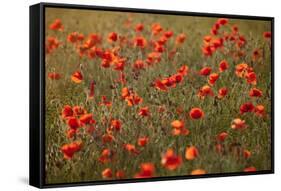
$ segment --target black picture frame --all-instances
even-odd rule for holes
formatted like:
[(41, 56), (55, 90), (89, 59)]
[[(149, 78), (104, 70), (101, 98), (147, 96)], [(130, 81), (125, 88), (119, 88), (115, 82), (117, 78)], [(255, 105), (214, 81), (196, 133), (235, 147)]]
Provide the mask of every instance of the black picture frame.
[[(270, 174), (274, 173), (274, 17), (265, 17), (257, 16), (239, 15), (208, 13), (201, 13), (165, 10), (140, 9), (132, 8), (110, 7), (66, 4), (46, 3), (40, 3), (30, 6), (29, 10), (30, 16), (30, 83), (30, 110), (30, 120), (29, 141), (30, 145), (29, 150), (29, 184), (36, 187), (41, 188), (63, 187), (70, 186), (101, 185), (99, 184), (130, 183), (137, 182), (160, 181), (166, 180), (189, 179), (202, 178), (219, 177), (266, 174)], [(194, 176), (189, 175), (183, 176), (160, 177), (144, 179), (132, 179), (112, 180), (108, 180), (84, 182), (79, 182), (55, 184), (46, 184), (45, 181), (45, 118), (45, 66), (44, 62), (45, 58), (45, 8), (49, 8), (47, 7), (70, 9), (96, 10), (120, 12), (127, 12), (146, 13), (170, 15), (197, 16), (198, 17), (218, 17), (238, 19), (263, 20), (271, 22), (271, 30), (272, 34), (271, 43), (272, 47), (271, 60), (271, 79), (272, 83), (271, 94), (272, 97), (271, 102), (271, 159), (271, 169), (267, 170), (252, 172), (242, 172), (228, 173), (210, 174)]]

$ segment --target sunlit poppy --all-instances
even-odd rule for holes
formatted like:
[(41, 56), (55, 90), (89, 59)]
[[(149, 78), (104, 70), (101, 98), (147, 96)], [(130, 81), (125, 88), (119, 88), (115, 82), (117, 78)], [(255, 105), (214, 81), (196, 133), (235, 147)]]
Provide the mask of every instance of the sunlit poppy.
[(201, 87), (197, 95), (200, 99), (203, 99), (207, 96), (214, 96), (214, 94), (210, 86), (206, 85), (202, 87)]
[(134, 42), (134, 44), (136, 47), (145, 48), (147, 44), (147, 42), (145, 38), (141, 36), (137, 36), (139, 37), (135, 37)]
[(206, 174), (206, 171), (202, 169), (196, 169), (192, 171), (191, 174), (192, 175), (202, 175)]
[(112, 178), (113, 174), (112, 175), (112, 170), (109, 168), (107, 168), (103, 170), (102, 173), (102, 177), (105, 179)]
[(256, 105), (255, 110), (254, 111), (257, 116), (262, 117), (265, 115), (265, 107), (262, 105)]
[(179, 120), (174, 120), (171, 124), (172, 127), (176, 129), (180, 129), (184, 128), (184, 122)]
[(231, 128), (237, 130), (243, 129), (247, 128), (247, 126), (245, 122), (246, 121), (239, 118), (237, 118), (233, 120), (231, 124)]
[(158, 35), (161, 31), (162, 33), (163, 29), (162, 26), (158, 23), (153, 23), (151, 27), (152, 33), (154, 35)]
[(76, 83), (81, 83), (83, 79), (83, 76), (81, 72), (79, 71), (77, 71), (73, 73), (71, 77), (71, 80)]
[(236, 65), (235, 69), (237, 70), (235, 72), (238, 77), (244, 77), (246, 75), (249, 68), (248, 64), (245, 63), (241, 63), (241, 64)]
[(153, 163), (142, 163), (140, 166), (140, 172), (139, 172), (133, 177), (138, 178), (149, 178), (153, 177), (155, 172), (155, 168)]
[(189, 69), (187, 65), (185, 65), (181, 66), (178, 70), (178, 73), (182, 75), (182, 76), (186, 76), (188, 73)]
[(189, 113), (190, 118), (195, 119), (199, 119), (203, 117), (204, 117), (204, 111), (203, 113), (202, 109), (198, 108), (192, 108)]
[(78, 141), (74, 141), (76, 142), (73, 142), (69, 144), (64, 144), (61, 148), (62, 153), (63, 152), (65, 160), (66, 159), (71, 159), (75, 153), (81, 150), (82, 146), (82, 142)]
[(187, 147), (185, 151), (185, 158), (188, 160), (193, 160), (199, 156), (199, 154), (198, 149), (194, 146), (189, 146), (191, 147)]
[(176, 38), (176, 44), (180, 44), (184, 43), (186, 39), (186, 35), (182, 33), (183, 34), (179, 34)]
[(176, 155), (176, 153), (172, 150), (174, 149), (168, 149), (165, 154), (164, 153), (161, 160), (161, 164), (167, 169), (170, 170), (174, 170), (180, 167), (182, 163), (182, 157), (180, 155)]

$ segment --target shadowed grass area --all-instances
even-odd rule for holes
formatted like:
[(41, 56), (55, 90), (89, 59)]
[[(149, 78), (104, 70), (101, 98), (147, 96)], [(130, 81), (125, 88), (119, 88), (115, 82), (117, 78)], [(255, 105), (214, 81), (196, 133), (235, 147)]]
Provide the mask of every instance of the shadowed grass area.
[[(149, 177), (189, 175), (194, 169), (202, 169), (207, 173), (243, 172), (246, 167), (253, 167), (257, 170), (271, 170), (271, 78), (270, 41), (263, 38), (263, 33), (271, 29), (270, 21), (264, 21), (229, 19), (227, 25), (221, 26), (219, 35), (212, 35), (213, 39), (230, 35), (234, 25), (239, 28), (239, 35), (246, 39), (246, 43), (241, 46), (237, 45), (243, 40), (224, 40), (223, 46), (218, 48), (211, 56), (205, 56), (202, 52), (203, 40), (206, 35), (210, 35), (210, 30), (219, 18), (112, 12), (83, 10), (46, 8), (46, 38), (55, 37), (59, 42), (58, 47), (46, 55), (46, 127), (45, 131), (46, 163), (46, 184), (91, 181), (118, 178), (116, 172), (121, 170), (126, 174), (120, 178), (134, 178), (136, 174), (140, 172), (140, 165), (148, 162), (153, 164), (154, 169), (150, 169)], [(83, 107), (88, 113), (92, 113), (95, 124), (88, 125), (81, 124), (76, 133), (73, 137), (67, 137), (66, 132), (70, 129), (67, 120), (62, 118), (62, 110), (66, 105)], [(188, 75), (182, 75), (183, 79), (165, 92), (155, 88), (155, 80), (167, 78), (178, 73), (179, 68), (184, 65), (188, 66)], [(148, 54), (155, 51), (155, 43), (167, 29), (173, 31), (173, 36), (164, 43), (164, 49), (160, 54), (162, 59), (157, 63), (149, 65), (147, 59)], [(215, 95), (209, 95), (202, 99), (197, 96), (201, 87), (208, 84), (208, 76), (199, 75), (199, 70), (206, 66), (210, 67), (212, 71), (219, 74), (218, 80), (213, 84), (209, 85)], [(86, 42), (89, 35), (94, 33), (102, 37), (102, 42), (96, 44), (94, 48), (101, 48), (104, 56), (99, 56), (96, 51), (94, 58), (89, 58), (87, 54), (90, 49), (85, 50), (86, 54), (79, 56), (79, 51)], [(115, 47), (120, 47), (114, 57), (126, 59), (123, 71), (114, 69), (114, 60), (111, 60), (110, 68), (100, 67), (106, 51), (113, 53)], [(236, 66), (241, 63), (247, 63), (249, 68), (253, 70), (256, 76), (257, 83), (248, 83), (245, 77), (239, 78), (235, 72)], [(177, 169), (169, 170), (162, 160), (165, 156), (166, 151), (171, 148), (182, 158), (182, 163), (178, 163)], [(123, 87), (128, 87), (142, 99), (141, 103), (130, 107), (125, 100), (121, 98), (121, 92)], [(82, 141), (82, 147), (67, 160), (62, 151), (62, 145), (73, 143), (75, 141)], [(175, 120), (181, 120), (189, 131), (188, 135), (173, 135), (171, 123)], [(256, 108), (241, 115), (240, 106), (250, 101), (254, 106), (261, 105), (265, 107), (262, 115), (257, 115)], [(80, 43), (74, 44), (67, 41), (67, 36), (73, 32), (83, 33), (84, 39)], [(185, 158), (186, 147), (195, 146), (199, 153), (193, 161)], [(189, 113), (192, 108), (201, 108), (205, 116), (198, 120), (190, 118)], [(236, 118), (240, 118), (245, 121), (247, 126), (241, 130), (231, 128), (232, 121)], [(143, 36), (147, 41), (144, 49), (135, 46), (133, 41), (136, 36)], [(112, 131), (110, 123), (112, 119), (118, 119), (122, 125), (120, 131)], [(109, 162), (103, 163), (99, 160), (104, 149), (108, 149), (112, 152), (109, 157)], [(56, 19), (60, 19), (63, 26), (63, 31), (48, 28)], [(159, 23), (163, 30), (157, 35), (151, 34), (151, 27), (152, 23)], [(76, 83), (71, 80), (71, 75), (77, 71), (81, 72), (83, 79), (80, 83)], [(118, 33), (118, 41), (109, 43), (106, 38), (110, 32)], [(255, 87), (262, 91), (262, 97), (249, 96), (249, 91)], [(223, 59), (229, 63), (229, 68), (223, 72), (219, 72), (219, 64)], [(223, 99), (218, 98), (218, 90), (225, 86), (229, 91)], [(176, 38), (181, 32), (187, 36), (182, 44), (175, 44)], [(139, 109), (148, 106), (150, 116), (139, 116)], [(144, 69), (134, 69), (135, 60), (142, 60), (145, 64)], [(133, 144), (136, 148), (137, 154), (124, 149), (124, 144)], [(144, 146), (138, 146), (138, 138), (148, 136), (148, 143)], [(109, 134), (115, 137), (111, 143), (103, 143), (103, 136)], [(94, 80), (94, 99), (89, 99), (89, 86)], [(106, 96), (107, 100), (111, 102), (111, 107), (100, 105), (102, 96)], [(225, 131), (228, 135), (224, 141), (218, 141), (216, 136)], [(134, 29), (137, 23), (142, 23), (144, 27), (143, 31), (137, 33)], [(56, 73), (60, 75), (59, 79), (53, 79), (47, 76), (51, 73)], [(113, 176), (101, 174), (106, 168), (110, 168)], [(120, 82), (120, 73), (125, 75), (126, 82)], [(92, 133), (86, 132), (91, 125), (96, 129)], [(258, 58), (253, 58), (254, 50), (258, 50)], [(175, 50), (174, 58), (169, 58), (170, 53)], [(123, 36), (126, 42), (120, 42)]]

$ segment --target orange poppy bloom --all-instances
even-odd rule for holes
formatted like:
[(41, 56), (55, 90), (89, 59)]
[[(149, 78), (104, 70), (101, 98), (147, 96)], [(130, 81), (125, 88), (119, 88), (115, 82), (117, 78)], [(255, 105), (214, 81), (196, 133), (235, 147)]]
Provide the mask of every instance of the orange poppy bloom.
[(133, 177), (138, 178), (149, 178), (153, 177), (155, 172), (155, 168), (153, 163), (142, 163), (140, 166), (140, 172), (139, 172)]
[(167, 30), (169, 31), (165, 31), (164, 34), (164, 36), (167, 38), (171, 38), (173, 35), (173, 31)]
[(248, 102), (240, 106), (240, 113), (243, 114), (249, 112), (253, 112), (255, 107), (254, 106), (251, 102)]
[(254, 111), (257, 116), (261, 117), (265, 115), (265, 107), (262, 105), (258, 105), (256, 106)]
[(256, 168), (252, 166), (246, 168), (245, 167), (244, 172), (255, 172), (256, 170)]
[(174, 149), (168, 149), (164, 155), (162, 156), (161, 163), (166, 169), (170, 170), (174, 170), (180, 167), (182, 163), (182, 157), (180, 155), (176, 155), (176, 153), (172, 150)]
[(102, 177), (105, 179), (112, 178), (113, 174), (112, 175), (112, 170), (109, 168), (107, 168), (103, 170), (102, 173)]
[(93, 122), (93, 115), (91, 114), (85, 114), (81, 116), (80, 119), (79, 119), (82, 124), (88, 124)]
[(171, 124), (172, 127), (176, 129), (183, 129), (184, 127), (184, 122), (179, 120), (174, 120)]
[(55, 21), (49, 25), (49, 29), (59, 31), (63, 31), (64, 27), (62, 24), (61, 20), (59, 19), (55, 19), (57, 20), (53, 20)]
[(142, 147), (146, 146), (149, 140), (149, 138), (145, 136), (146, 137), (140, 137), (138, 140), (138, 145)]
[(228, 89), (225, 87), (221, 88), (218, 90), (218, 98), (220, 99), (226, 96), (228, 92)]
[(137, 23), (139, 24), (136, 24), (135, 29), (136, 32), (140, 32), (143, 31), (144, 27), (145, 26), (141, 23)]
[(210, 96), (214, 96), (214, 94), (210, 86), (206, 85), (202, 87), (201, 87), (197, 95), (200, 99), (204, 99), (205, 97), (209, 95)]
[(124, 99), (130, 95), (130, 92), (128, 88), (127, 87), (123, 87), (125, 88), (122, 88), (121, 93), (121, 97)]
[(212, 69), (209, 67), (206, 67), (202, 68), (199, 72), (200, 75), (207, 76), (211, 73)]
[(110, 129), (113, 130), (120, 131), (121, 129), (122, 124), (120, 120), (114, 119), (112, 121), (111, 119), (111, 124)]
[(69, 144), (64, 144), (61, 148), (62, 153), (63, 152), (65, 160), (66, 159), (71, 159), (73, 157), (74, 153), (75, 153), (81, 150), (82, 146), (82, 142), (78, 141), (74, 141), (76, 142), (73, 142)]
[(116, 177), (117, 179), (121, 179), (125, 178), (125, 172), (122, 170), (118, 170), (116, 173)]
[(199, 119), (203, 117), (204, 117), (204, 111), (203, 113), (202, 109), (198, 108), (192, 108), (189, 113), (189, 116), (193, 119)]
[(134, 46), (142, 48), (145, 48), (147, 44), (147, 42), (145, 38), (141, 36), (137, 36), (139, 37), (135, 37), (134, 42)]
[(249, 68), (248, 64), (244, 63), (243, 63), (236, 65), (236, 69), (235, 67), (236, 71), (235, 72), (238, 77), (244, 77), (247, 73)]
[(62, 111), (62, 114), (61, 115), (63, 119), (66, 119), (73, 116), (74, 113), (71, 106), (67, 105), (65, 105)]
[(186, 76), (188, 73), (189, 69), (187, 65), (184, 65), (180, 67), (177, 72), (183, 76)]
[(213, 73), (209, 75), (209, 79), (208, 82), (210, 85), (214, 85), (218, 78), (219, 78), (219, 74), (215, 73)]
[(249, 93), (249, 96), (252, 97), (262, 97), (262, 91), (260, 89), (256, 88), (252, 88)]
[(71, 139), (72, 138), (73, 138), (76, 133), (76, 129), (68, 129), (66, 133), (67, 138)]
[(180, 129), (174, 128), (172, 130), (172, 135), (177, 136), (181, 135), (185, 136), (189, 134), (190, 132), (188, 129), (184, 128)]
[(196, 169), (192, 171), (191, 174), (192, 175), (202, 175), (206, 174), (206, 171), (202, 169)]
[(183, 44), (184, 43), (186, 39), (186, 35), (183, 33), (181, 34), (179, 34), (176, 38), (176, 44)]
[(99, 156), (99, 161), (104, 164), (110, 162), (111, 161), (113, 156), (113, 152), (109, 149), (103, 149), (103, 150), (100, 157)]
[(52, 80), (58, 80), (62, 77), (61, 76), (59, 73), (51, 72), (52, 73), (48, 73), (48, 78)]
[(61, 43), (60, 43), (56, 37), (47, 37), (46, 48), (46, 53), (49, 54), (53, 52), (54, 50), (58, 48)]
[(140, 153), (136, 148), (134, 145), (130, 144), (125, 144), (123, 145), (124, 149), (133, 154), (139, 154)]
[(188, 160), (193, 160), (199, 156), (199, 154), (198, 149), (194, 146), (189, 146), (191, 147), (187, 147), (185, 153), (185, 158)]
[(148, 107), (143, 107), (141, 108), (140, 109), (138, 115), (145, 117), (150, 116), (150, 112)]
[(151, 27), (152, 33), (154, 35), (158, 35), (161, 31), (162, 33), (163, 29), (162, 26), (158, 23), (153, 23)]
[(80, 127), (80, 125), (79, 120), (74, 117), (69, 117), (67, 123), (70, 129), (74, 129), (75, 130)]
[(226, 132), (221, 132), (221, 133), (217, 135), (217, 140), (221, 142), (224, 142), (227, 137), (228, 137), (228, 133)]
[(231, 124), (231, 128), (237, 130), (243, 129), (247, 128), (247, 126), (245, 122), (245, 120), (241, 120), (240, 118), (237, 118), (233, 120)]
[(152, 52), (148, 54), (147, 57), (146, 61), (148, 65), (153, 65), (151, 64), (159, 63), (161, 60), (161, 53), (157, 52)]
[(110, 34), (109, 32), (108, 38), (107, 38), (110, 43), (115, 42), (118, 40), (118, 36), (116, 32), (111, 32)]
[(250, 151), (245, 149), (243, 152), (243, 154), (244, 158), (248, 159), (251, 155), (251, 152)]
[(228, 69), (229, 67), (229, 65), (227, 61), (226, 60), (222, 60), (219, 65), (219, 69), (221, 73), (222, 72)]
[(81, 83), (83, 79), (83, 76), (81, 72), (79, 71), (77, 71), (73, 73), (71, 77), (71, 80), (76, 83)]
[(67, 37), (67, 41), (71, 43), (76, 43), (80, 41), (83, 41), (84, 39), (84, 35), (82, 34), (77, 33), (79, 32), (72, 32), (74, 33), (70, 33)]
[(128, 106), (132, 107), (131, 106), (137, 105), (141, 103), (142, 103), (143, 99), (136, 94), (134, 94), (136, 93), (132, 94), (129, 96), (125, 98), (127, 99), (125, 99), (127, 102)]

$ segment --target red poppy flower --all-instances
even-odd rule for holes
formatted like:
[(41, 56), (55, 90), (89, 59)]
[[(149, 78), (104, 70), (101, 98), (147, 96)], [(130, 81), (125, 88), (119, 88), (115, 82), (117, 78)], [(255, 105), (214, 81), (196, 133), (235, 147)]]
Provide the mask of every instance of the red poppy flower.
[(193, 119), (199, 119), (203, 117), (204, 117), (204, 111), (203, 113), (202, 109), (198, 108), (192, 108), (189, 113), (189, 116)]
[(116, 32), (111, 32), (110, 34), (109, 32), (108, 39), (108, 40), (110, 43), (115, 42), (118, 40), (118, 36)]
[(240, 106), (240, 113), (243, 114), (247, 112), (253, 112), (255, 107), (254, 106), (251, 102), (248, 102)]
[(80, 116), (87, 113), (86, 111), (83, 107), (79, 106), (75, 106), (72, 108), (75, 116)]
[(138, 32), (139, 32), (143, 31), (144, 27), (145, 26), (141, 23), (138, 23), (135, 27), (135, 31)]
[(226, 96), (228, 92), (228, 89), (225, 87), (221, 88), (218, 90), (218, 98), (220, 99)]
[(145, 48), (147, 44), (147, 42), (145, 38), (141, 36), (137, 37), (135, 37), (134, 42), (134, 44), (136, 47)]
[(262, 97), (262, 91), (260, 89), (256, 88), (252, 88), (249, 93), (249, 96), (252, 97)]
[(265, 107), (262, 105), (258, 105), (256, 106), (254, 111), (257, 116), (262, 117), (265, 115)]
[(214, 96), (214, 94), (210, 86), (206, 85), (202, 87), (201, 87), (197, 95), (200, 99), (204, 99), (205, 97), (209, 95), (210, 96)]
[(49, 25), (49, 29), (59, 31), (63, 31), (64, 27), (62, 24), (61, 20), (60, 19), (56, 19), (54, 22)]
[(263, 33), (263, 37), (266, 39), (270, 39), (272, 35), (273, 34), (269, 31), (267, 31)]
[(103, 150), (100, 157), (99, 156), (99, 161), (104, 164), (105, 164), (111, 161), (113, 157), (113, 152), (109, 149), (103, 149)]
[(202, 68), (199, 72), (200, 75), (207, 76), (211, 73), (212, 69), (209, 67), (206, 67)]
[(221, 19), (218, 19), (217, 23), (219, 23), (221, 25), (226, 25), (228, 23), (228, 19), (224, 18), (219, 18)]
[(184, 65), (180, 67), (177, 72), (183, 76), (186, 76), (188, 73), (189, 69), (187, 65)]
[(198, 149), (194, 146), (189, 146), (191, 147), (187, 147), (185, 151), (185, 158), (188, 160), (193, 160), (199, 156), (199, 154)]
[(186, 35), (182, 33), (183, 34), (179, 34), (176, 38), (176, 44), (183, 44), (184, 43), (186, 39)]
[(210, 85), (214, 85), (218, 78), (219, 78), (219, 74), (215, 73), (213, 73), (209, 75), (209, 79), (208, 82)]
[(257, 81), (257, 78), (255, 72), (250, 72), (246, 74), (246, 78), (248, 83), (254, 85), (256, 85)]
[(251, 157), (251, 152), (250, 151), (245, 149), (243, 152), (244, 159), (245, 158), (247, 159)]
[(112, 119), (114, 120), (111, 120), (111, 124), (110, 129), (113, 130), (120, 131), (121, 129), (122, 124), (120, 120), (116, 119)]
[(55, 72), (50, 72), (52, 73), (48, 73), (48, 78), (52, 80), (58, 80), (62, 77), (61, 76), (60, 74)]
[(243, 129), (247, 128), (247, 126), (245, 122), (245, 120), (241, 120), (240, 118), (237, 118), (233, 120), (231, 124), (231, 128), (237, 130)]
[(174, 120), (171, 124), (172, 127), (176, 129), (180, 129), (184, 128), (184, 122), (179, 120)]
[(140, 153), (136, 148), (134, 145), (130, 144), (125, 144), (123, 145), (124, 149), (133, 154), (139, 154)]
[(252, 166), (246, 168), (245, 167), (244, 172), (255, 172), (256, 170), (256, 168)]
[(145, 68), (145, 64), (144, 61), (140, 60), (136, 60), (133, 66), (134, 69), (139, 70), (144, 69)]
[(112, 142), (114, 140), (114, 136), (110, 134), (105, 134), (102, 136), (102, 140), (103, 144)]
[(103, 170), (102, 173), (102, 177), (105, 179), (112, 178), (113, 174), (112, 175), (112, 170), (109, 168), (107, 168)]
[(69, 144), (66, 144), (61, 147), (61, 151), (63, 152), (65, 160), (66, 159), (71, 159), (73, 157), (74, 153), (75, 153), (81, 150), (82, 146), (82, 142), (78, 141), (76, 141)]
[(153, 177), (155, 172), (155, 168), (153, 163), (142, 163), (140, 166), (140, 172), (139, 172), (133, 177), (138, 178), (149, 178)]
[(172, 37), (173, 35), (173, 31), (168, 30), (170, 31), (165, 31), (164, 34), (165, 37), (168, 38)]
[(80, 127), (80, 125), (79, 120), (74, 117), (69, 117), (67, 123), (69, 127), (70, 128), (75, 130)]
[(71, 80), (76, 83), (81, 83), (83, 79), (83, 76), (81, 72), (79, 71), (77, 71), (73, 73), (71, 77)]
[(152, 33), (154, 35), (158, 35), (161, 31), (162, 33), (163, 29), (162, 26), (158, 23), (153, 23), (151, 27)]
[(217, 140), (221, 142), (225, 142), (223, 141), (228, 137), (228, 133), (226, 132), (221, 132), (221, 133), (217, 135)]
[(80, 119), (79, 119), (82, 124), (87, 124), (91, 123), (93, 119), (93, 115), (91, 114), (85, 114), (81, 116)]
[(146, 146), (149, 140), (149, 138), (145, 136), (144, 137), (140, 137), (138, 140), (138, 145), (142, 147)]
[(229, 65), (227, 61), (226, 60), (222, 60), (219, 65), (219, 69), (221, 73), (222, 72), (228, 69), (229, 67)]
[(125, 172), (122, 170), (118, 170), (116, 173), (116, 177), (117, 179), (121, 179), (125, 178)]
[(182, 163), (182, 157), (180, 155), (176, 155), (176, 153), (174, 153), (173, 149), (168, 149), (164, 155), (162, 156), (161, 163), (166, 169), (170, 170), (174, 170), (180, 167)]
[(144, 107), (140, 108), (138, 115), (143, 116), (145, 117), (150, 116), (150, 112), (148, 107)]
[(63, 119), (66, 119), (73, 116), (73, 114), (74, 114), (71, 106), (67, 105), (65, 105), (62, 111), (62, 114), (61, 115)]

